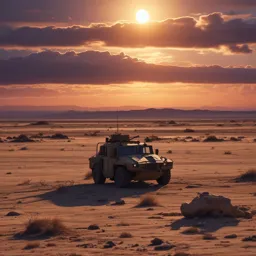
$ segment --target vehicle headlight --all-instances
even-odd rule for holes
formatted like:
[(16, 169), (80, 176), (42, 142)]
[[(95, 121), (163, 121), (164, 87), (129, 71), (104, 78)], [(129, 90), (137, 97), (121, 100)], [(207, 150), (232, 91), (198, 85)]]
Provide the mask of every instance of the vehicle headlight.
[(138, 166), (139, 168), (139, 164), (137, 163), (132, 165), (134, 166), (133, 167), (137, 168)]

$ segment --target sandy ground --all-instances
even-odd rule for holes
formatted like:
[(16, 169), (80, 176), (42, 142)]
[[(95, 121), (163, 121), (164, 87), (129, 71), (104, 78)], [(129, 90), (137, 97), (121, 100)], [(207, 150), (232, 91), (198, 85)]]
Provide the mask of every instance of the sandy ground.
[[(207, 133), (228, 139), (232, 136), (244, 136), (244, 140), (237, 142), (228, 141), (216, 143), (194, 142), (173, 142), (166, 140), (152, 143), (155, 148), (159, 148), (160, 154), (174, 160), (175, 164), (172, 174), (172, 181), (168, 186), (160, 187), (153, 181), (146, 184), (136, 183), (125, 189), (117, 189), (111, 181), (101, 186), (93, 185), (92, 180), (83, 180), (88, 169), (88, 158), (94, 154), (97, 142), (104, 141), (104, 137), (114, 131), (115, 123), (107, 121), (75, 122), (62, 122), (52, 121), (49, 126), (32, 126), (27, 122), (0, 122), (0, 138), (4, 139), (8, 136), (16, 136), (20, 134), (32, 135), (40, 132), (51, 135), (58, 132), (68, 135), (72, 140), (54, 141), (45, 138), (42, 142), (30, 143), (0, 143), (0, 255), (138, 255), (174, 255), (178, 252), (184, 252), (194, 255), (249, 255), (256, 255), (256, 242), (242, 242), (245, 237), (256, 235), (256, 218), (235, 220), (229, 219), (206, 219), (186, 220), (179, 216), (174, 217), (159, 213), (180, 213), (181, 203), (189, 202), (200, 192), (208, 192), (229, 197), (234, 205), (246, 206), (256, 211), (256, 183), (235, 183), (233, 179), (249, 169), (256, 168), (256, 143), (252, 141), (256, 138), (256, 127), (253, 121), (238, 121), (234, 124), (227, 121), (178, 121), (179, 125), (172, 126), (157, 122), (120, 122), (121, 130), (132, 135), (141, 134), (141, 140), (152, 134), (166, 138), (191, 136), (203, 140)], [(23, 249), (29, 240), (14, 239), (14, 235), (24, 229), (24, 225), (29, 219), (38, 217), (56, 217), (61, 219), (71, 231), (70, 235), (41, 239), (39, 248), (28, 250)], [(149, 193), (155, 195), (161, 205), (152, 209), (144, 208), (136, 208), (141, 196)], [(168, 251), (155, 251), (149, 242), (156, 237), (175, 245), (176, 247)], [(185, 229), (200, 224), (202, 234), (189, 235), (181, 234)], [(85, 137), (84, 133), (95, 130), (102, 131), (98, 137)], [(211, 233), (218, 239), (209, 241), (203, 239), (203, 233)], [(117, 245), (110, 249), (102, 249), (106, 241), (112, 241)], [(112, 203), (120, 199), (125, 200), (126, 204), (121, 206), (113, 206)], [(130, 232), (133, 238), (118, 238), (122, 232)], [(21, 216), (13, 217), (4, 216), (11, 211), (20, 212)], [(87, 230), (90, 224), (96, 224), (101, 228), (95, 231)], [(225, 239), (224, 236), (236, 233), (237, 239)], [(68, 185), (67, 189), (61, 192), (56, 191), (57, 187)], [(194, 133), (184, 133), (185, 128), (195, 129)], [(82, 244), (92, 244), (94, 248), (82, 248)], [(199, 184), (194, 188), (187, 188), (187, 185)], [(55, 243), (54, 247), (47, 246), (48, 242)], [(29, 149), (24, 151), (19, 149), (25, 146)], [(230, 156), (223, 153), (227, 151), (231, 151)], [(167, 154), (167, 150), (172, 150), (172, 154)]]

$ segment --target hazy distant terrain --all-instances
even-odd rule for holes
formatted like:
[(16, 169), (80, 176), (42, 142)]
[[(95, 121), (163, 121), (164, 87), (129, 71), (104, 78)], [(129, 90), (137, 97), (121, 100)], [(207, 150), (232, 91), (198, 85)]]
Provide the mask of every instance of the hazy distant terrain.
[(27, 119), (90, 119), (116, 119), (118, 115), (119, 119), (139, 119), (143, 120), (152, 119), (192, 119), (227, 119), (225, 118), (234, 119), (256, 119), (256, 111), (224, 111), (202, 110), (195, 110), (165, 109), (158, 109), (150, 108), (152, 109), (133, 110), (129, 110), (115, 111), (111, 110), (99, 111), (92, 110), (88, 111), (80, 110), (72, 110), (68, 111), (59, 109), (53, 110), (47, 108), (43, 110), (39, 108), (34, 110), (5, 110), (0, 108), (0, 119), (14, 119), (18, 120)]

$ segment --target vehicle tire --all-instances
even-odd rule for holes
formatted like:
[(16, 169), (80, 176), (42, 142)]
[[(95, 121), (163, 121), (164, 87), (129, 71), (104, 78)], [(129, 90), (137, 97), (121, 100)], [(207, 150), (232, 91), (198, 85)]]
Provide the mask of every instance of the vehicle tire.
[(115, 176), (114, 178), (116, 187), (120, 188), (124, 188), (128, 186), (130, 184), (131, 180), (131, 173), (124, 168), (122, 167), (118, 167), (115, 172)]
[(102, 168), (101, 168), (100, 164), (96, 164), (96, 166), (95, 164), (92, 170), (92, 174), (93, 178), (95, 184), (104, 184), (106, 180), (106, 179), (103, 174), (102, 172)]
[(171, 179), (171, 172), (169, 169), (168, 171), (164, 171), (163, 175), (158, 179), (157, 180), (157, 181), (159, 185), (164, 185), (162, 186), (169, 184), (169, 183)]

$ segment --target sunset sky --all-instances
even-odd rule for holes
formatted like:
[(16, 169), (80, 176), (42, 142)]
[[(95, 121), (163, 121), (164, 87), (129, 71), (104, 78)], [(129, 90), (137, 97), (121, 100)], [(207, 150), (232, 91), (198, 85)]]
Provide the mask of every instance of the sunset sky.
[(180, 108), (191, 109), (195, 108), (249, 110), (256, 109), (256, 0), (18, 0), (0, 0), (0, 105), (17, 105), (46, 106), (73, 105), (94, 108), (133, 106), (151, 108)]

